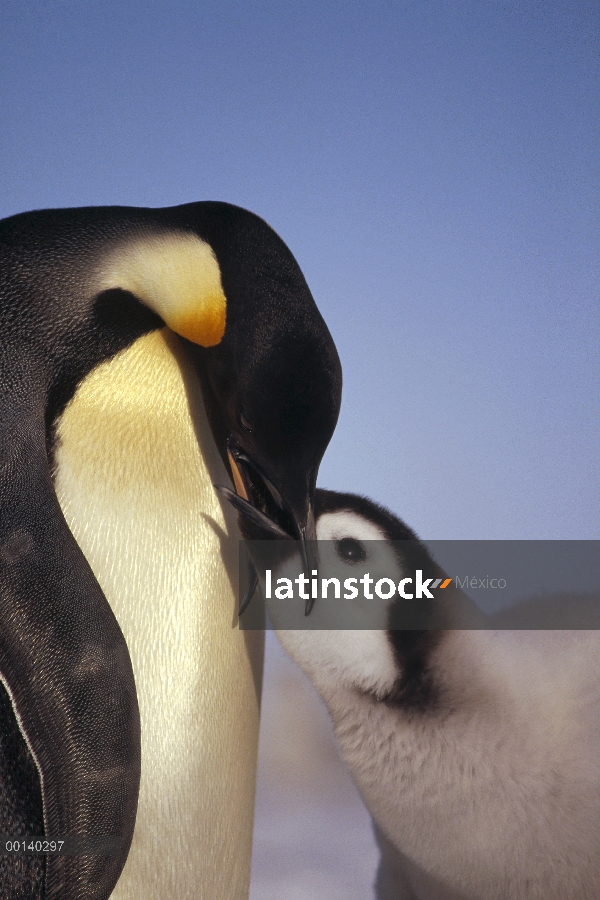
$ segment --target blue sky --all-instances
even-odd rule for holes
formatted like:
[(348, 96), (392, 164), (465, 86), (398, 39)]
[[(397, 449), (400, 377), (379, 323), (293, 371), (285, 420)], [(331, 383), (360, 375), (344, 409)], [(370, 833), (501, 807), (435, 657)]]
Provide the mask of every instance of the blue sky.
[(25, 4), (3, 0), (0, 33), (0, 216), (34, 208), (96, 204), (169, 205), (203, 199), (220, 199), (248, 207), (269, 221), (295, 253), (341, 353), (345, 382), (342, 416), (320, 472), (322, 486), (365, 493), (388, 505), (426, 538), (600, 538), (598, 365), (599, 361), (600, 8), (596, 1), (378, 0), (363, 3), (153, 2), (49, 0)]

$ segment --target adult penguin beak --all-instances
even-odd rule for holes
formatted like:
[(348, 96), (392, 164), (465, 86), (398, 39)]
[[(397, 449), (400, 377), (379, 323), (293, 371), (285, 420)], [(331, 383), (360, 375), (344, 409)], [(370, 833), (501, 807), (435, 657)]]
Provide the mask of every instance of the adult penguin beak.
[[(242, 530), (245, 536), (250, 539), (285, 540), (298, 541), (305, 571), (312, 571), (317, 565), (315, 548), (316, 534), (313, 499), (308, 490), (298, 491), (291, 482), (287, 489), (276, 486), (244, 449), (240, 447), (235, 438), (230, 437), (227, 442), (227, 453), (236, 493), (225, 487), (216, 486), (220, 493), (228, 500), (241, 516), (243, 525)], [(239, 616), (245, 611), (255, 591), (258, 581), (254, 565), (249, 562), (248, 587), (239, 609)], [(310, 598), (306, 601), (305, 615), (310, 615), (315, 600)], [(288, 480), (299, 482), (297, 478)]]

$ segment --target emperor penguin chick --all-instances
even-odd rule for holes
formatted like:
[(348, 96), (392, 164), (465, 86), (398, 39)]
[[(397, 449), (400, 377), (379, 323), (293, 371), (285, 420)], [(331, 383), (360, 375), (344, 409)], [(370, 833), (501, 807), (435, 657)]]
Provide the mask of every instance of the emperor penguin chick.
[[(278, 630), (278, 636), (287, 651), (306, 673), (328, 706), (342, 755), (371, 814), (382, 856), (375, 886), (379, 900), (593, 900), (600, 895), (600, 637), (596, 631), (496, 631), (490, 629), (429, 631), (374, 631)], [(318, 490), (315, 505), (317, 538), (332, 543), (342, 565), (355, 577), (368, 570), (374, 555), (385, 556), (386, 569), (397, 583), (408, 570), (401, 542), (414, 549), (416, 537), (402, 521), (375, 503), (354, 495)], [(423, 558), (435, 565), (422, 544)]]

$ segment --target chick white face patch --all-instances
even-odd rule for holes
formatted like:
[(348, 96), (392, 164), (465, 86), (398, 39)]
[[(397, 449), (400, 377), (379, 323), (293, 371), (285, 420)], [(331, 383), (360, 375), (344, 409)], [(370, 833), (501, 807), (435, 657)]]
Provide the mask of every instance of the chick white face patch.
[[(378, 597), (380, 629), (358, 630), (319, 631), (309, 635), (301, 631), (278, 631), (278, 635), (287, 651), (315, 682), (322, 679), (330, 689), (336, 685), (368, 692), (383, 697), (391, 690), (399, 674), (385, 630), (387, 601)], [(318, 587), (329, 597), (335, 597), (336, 582), (340, 584), (340, 595), (349, 594), (355, 607), (355, 621), (364, 621), (365, 615), (373, 618), (373, 608), (364, 594), (357, 602), (359, 579), (365, 577), (368, 568), (375, 572), (387, 571), (397, 577), (403, 574), (393, 550), (385, 539), (385, 535), (379, 527), (349, 510), (322, 514), (317, 523), (317, 535), (319, 542), (319, 573), (325, 576)], [(323, 605), (317, 603), (311, 615), (324, 616)]]

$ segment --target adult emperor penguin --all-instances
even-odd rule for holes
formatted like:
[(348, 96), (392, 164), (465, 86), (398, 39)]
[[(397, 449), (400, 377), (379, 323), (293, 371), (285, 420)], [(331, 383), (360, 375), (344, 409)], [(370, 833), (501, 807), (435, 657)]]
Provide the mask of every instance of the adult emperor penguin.
[[(283, 646), (306, 673), (328, 706), (341, 752), (372, 816), (382, 856), (376, 886), (378, 900), (596, 900), (600, 894), (600, 640), (599, 631), (503, 631), (501, 615), (477, 623), (485, 627), (469, 630), (310, 630), (301, 628), (277, 630)], [(410, 528), (390, 512), (360, 496), (317, 490), (315, 506), (317, 536), (321, 544), (319, 575), (328, 576), (330, 566), (357, 579), (376, 568), (397, 583), (415, 570), (416, 557), (424, 570), (444, 576)], [(453, 602), (466, 603), (468, 599), (453, 587)], [(279, 607), (272, 610), (276, 626)]]
[(110, 896), (119, 900), (243, 900), (248, 890), (260, 672), (260, 642), (236, 629), (237, 530), (212, 485), (231, 473), (237, 491), (297, 539), (314, 537), (313, 502), (318, 465), (335, 426), (340, 402), (341, 370), (334, 345), (292, 253), (260, 218), (229, 204), (206, 202), (159, 210), (115, 207), (40, 211), (15, 216), (0, 223), (1, 421), (0, 540), (0, 834), (12, 836), (107, 836), (116, 839), (115, 855), (0, 856), (0, 896), (5, 900), (102, 900)]

